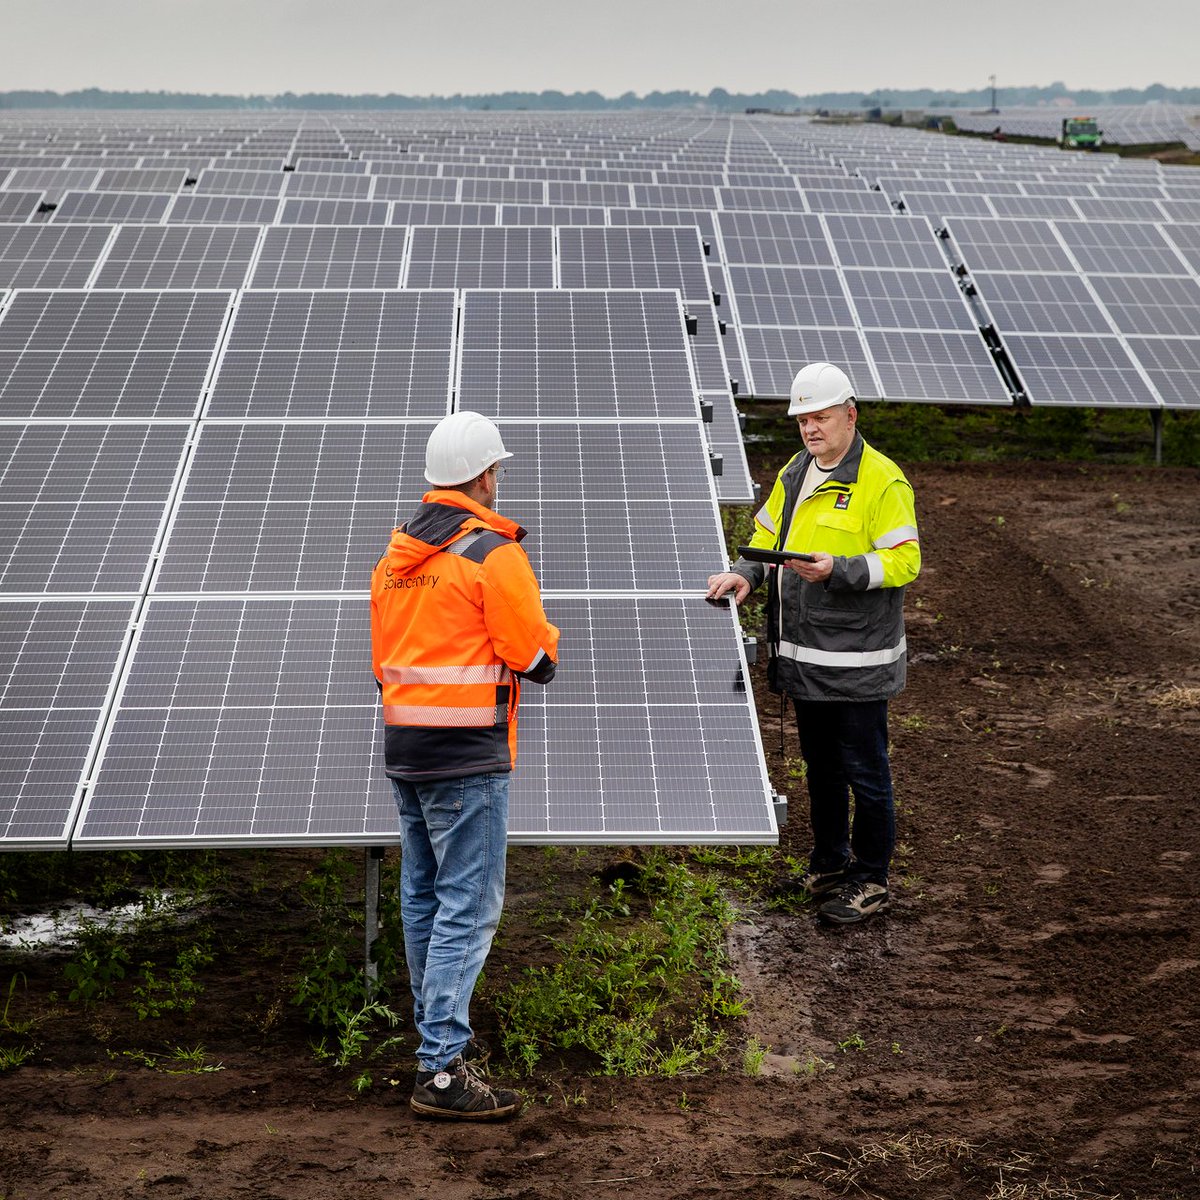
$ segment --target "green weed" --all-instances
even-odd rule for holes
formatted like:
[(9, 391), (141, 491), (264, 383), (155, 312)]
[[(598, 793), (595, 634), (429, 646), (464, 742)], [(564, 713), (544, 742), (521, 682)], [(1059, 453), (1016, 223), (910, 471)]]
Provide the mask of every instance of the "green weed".
[(596, 1057), (601, 1074), (678, 1074), (717, 1054), (725, 1043), (718, 1022), (741, 1013), (736, 981), (725, 967), (723, 937), (734, 915), (713, 880), (657, 853), (649, 856), (632, 892), (618, 879), (605, 898), (594, 897), (566, 935), (550, 940), (554, 962), (524, 969), (497, 997), (505, 1054), (529, 1073), (550, 1050), (584, 1049)]

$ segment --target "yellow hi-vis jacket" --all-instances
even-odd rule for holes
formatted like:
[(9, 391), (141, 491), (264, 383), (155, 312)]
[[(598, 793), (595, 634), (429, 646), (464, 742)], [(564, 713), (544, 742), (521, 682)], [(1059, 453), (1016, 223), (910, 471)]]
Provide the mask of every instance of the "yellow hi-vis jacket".
[(385, 770), (389, 776), (415, 781), (511, 770), (516, 758), (520, 678), (546, 684), (555, 674), (559, 630), (546, 619), (536, 578), (520, 542), (526, 533), (520, 526), (451, 489), (427, 492), (413, 519), (393, 533), (390, 546), (373, 571), (371, 593), (373, 668), (382, 692)]
[[(903, 689), (906, 677), (906, 645), (902, 610), (904, 587), (918, 575), (921, 559), (913, 492), (898, 465), (868, 445), (857, 431), (846, 456), (807, 500), (797, 506), (797, 496), (812, 455), (803, 450), (781, 470), (769, 498), (756, 515), (753, 547), (829, 553), (833, 558), (832, 577), (821, 583), (808, 583), (791, 570), (769, 567), (768, 625), (769, 678), (773, 689), (798, 699), (863, 701), (889, 698)], [(763, 564), (740, 559), (731, 569), (758, 587), (768, 570)]]

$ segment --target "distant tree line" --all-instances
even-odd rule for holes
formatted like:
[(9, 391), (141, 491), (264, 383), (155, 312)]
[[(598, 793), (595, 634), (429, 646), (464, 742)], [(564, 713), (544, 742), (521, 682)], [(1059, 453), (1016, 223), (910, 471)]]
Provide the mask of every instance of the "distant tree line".
[[(468, 95), (414, 96), (391, 94), (284, 93), (270, 96), (168, 92), (120, 92), (92, 88), (64, 93), (32, 90), (0, 92), (0, 109), (52, 108), (89, 109), (418, 110), (444, 109), (513, 111), (532, 110), (613, 111), (647, 109), (677, 109), (719, 112), (741, 111), (748, 108), (775, 110), (849, 109), (874, 107), (943, 109), (987, 107), (991, 102), (991, 90), (986, 87), (969, 92), (931, 89), (881, 89), (871, 92), (830, 92), (802, 95), (780, 90), (741, 94), (716, 87), (706, 94), (687, 91), (652, 91), (642, 96), (629, 92), (611, 98), (594, 91), (566, 93), (556, 90)], [(1153, 102), (1200, 105), (1200, 87), (1170, 88), (1157, 84), (1142, 89), (1120, 88), (1112, 90), (1070, 89), (1060, 81), (1047, 86), (999, 88), (995, 96), (999, 107), (1031, 106), (1068, 98), (1081, 105), (1135, 105)]]

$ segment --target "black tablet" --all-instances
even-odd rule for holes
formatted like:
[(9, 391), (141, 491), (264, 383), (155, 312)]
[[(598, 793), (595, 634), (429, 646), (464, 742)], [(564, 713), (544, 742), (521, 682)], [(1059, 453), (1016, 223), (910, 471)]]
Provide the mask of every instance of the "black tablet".
[(738, 546), (738, 554), (747, 560), (774, 564), (783, 564), (791, 560), (810, 562), (816, 561), (815, 556), (807, 553), (791, 551), (783, 551), (745, 546)]

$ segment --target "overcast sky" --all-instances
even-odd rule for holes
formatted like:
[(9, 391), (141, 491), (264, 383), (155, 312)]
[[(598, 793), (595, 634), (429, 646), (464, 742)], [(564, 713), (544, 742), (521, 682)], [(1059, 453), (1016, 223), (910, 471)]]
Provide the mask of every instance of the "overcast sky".
[(778, 87), (800, 93), (922, 87), (959, 90), (984, 86), (994, 72), (1000, 85), (1042, 85), (1063, 79), (1072, 88), (1200, 84), (1200, 0), (829, 0), (424, 0), (8, 0), (0, 0), (0, 90), (96, 88), (269, 94), (312, 91), (425, 95), (523, 90), (595, 90), (609, 96), (661, 90), (754, 92)]

